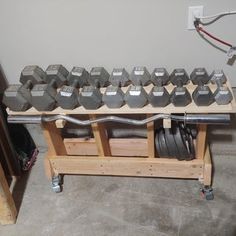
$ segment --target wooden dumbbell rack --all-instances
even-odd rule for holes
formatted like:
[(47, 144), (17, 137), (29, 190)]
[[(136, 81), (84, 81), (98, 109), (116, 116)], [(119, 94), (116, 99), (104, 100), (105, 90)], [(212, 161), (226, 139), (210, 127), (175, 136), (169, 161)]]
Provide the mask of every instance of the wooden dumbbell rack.
[[(106, 124), (96, 123), (92, 124), (92, 129), (94, 137), (88, 140), (79, 138), (69, 139), (62, 139), (59, 127), (63, 128), (64, 122), (59, 120), (55, 122), (45, 123), (42, 124), (44, 135), (48, 145), (48, 152), (45, 158), (45, 170), (48, 177), (52, 178), (61, 174), (105, 175), (126, 176), (161, 177), (169, 178), (198, 179), (204, 186), (210, 186), (212, 181), (212, 165), (209, 147), (206, 143), (207, 125), (198, 125), (199, 130), (196, 142), (196, 159), (189, 161), (180, 161), (176, 159), (162, 158), (158, 158), (154, 143), (154, 122), (147, 123), (147, 139), (108, 139), (105, 132)], [(65, 110), (58, 108), (49, 112), (39, 112), (33, 108), (25, 112), (15, 112), (8, 110), (8, 115), (43, 115), (41, 114), (53, 115), (57, 114), (70, 115), (79, 118), (83, 115), (87, 115), (91, 119), (101, 116), (105, 116), (113, 114), (120, 115), (142, 114), (146, 116), (151, 116), (155, 114), (162, 113), (168, 114), (177, 113), (235, 113), (236, 109), (235, 99), (229, 104), (220, 106), (214, 103), (206, 107), (198, 107), (193, 102), (185, 107), (175, 107), (171, 104), (163, 108), (154, 108), (149, 104), (142, 108), (136, 109), (132, 109), (125, 105), (118, 109), (108, 109), (105, 105), (96, 110), (87, 110), (82, 107), (79, 107), (73, 110)], [(191, 94), (196, 86), (190, 83), (186, 86)], [(163, 120), (164, 127), (169, 127), (172, 123), (168, 120)], [(170, 93), (174, 89), (172, 85), (165, 86)], [(146, 92), (150, 92), (152, 85), (145, 87)], [(209, 85), (213, 92), (216, 88), (216, 85)], [(125, 92), (128, 88), (122, 88)], [(229, 82), (227, 86), (231, 89)]]

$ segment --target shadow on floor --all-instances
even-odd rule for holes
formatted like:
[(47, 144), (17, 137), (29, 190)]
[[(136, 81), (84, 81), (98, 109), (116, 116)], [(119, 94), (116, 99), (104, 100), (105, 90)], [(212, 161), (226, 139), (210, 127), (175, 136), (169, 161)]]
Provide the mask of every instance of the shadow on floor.
[(24, 195), (25, 191), (28, 181), (31, 171), (32, 170), (25, 172), (22, 173), (22, 176), (17, 179), (13, 187), (12, 193), (13, 199), (14, 199), (17, 210), (19, 212)]

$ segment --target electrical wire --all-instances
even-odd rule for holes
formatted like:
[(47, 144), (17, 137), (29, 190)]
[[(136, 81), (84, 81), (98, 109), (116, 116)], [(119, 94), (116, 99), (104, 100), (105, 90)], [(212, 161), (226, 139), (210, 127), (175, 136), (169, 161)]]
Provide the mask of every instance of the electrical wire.
[(233, 47), (233, 45), (221, 39), (220, 39), (207, 31), (198, 25), (195, 26), (197, 31), (200, 32), (201, 32), (205, 34), (209, 37), (218, 42), (231, 48)]
[[(236, 14), (236, 11), (227, 11), (229, 12), (224, 12), (213, 15), (207, 16), (199, 16), (201, 17), (195, 16), (195, 18), (196, 20), (200, 22), (198, 23), (200, 23), (205, 26), (210, 25), (214, 23), (225, 16)], [(208, 19), (208, 21), (204, 21), (206, 20)]]
[(215, 18), (220, 18), (224, 16), (236, 14), (236, 11), (230, 11), (226, 12), (222, 12), (217, 14), (206, 16), (194, 17), (198, 20), (210, 19)]
[(204, 28), (200, 26), (201, 22), (199, 20), (195, 20), (194, 22), (194, 26), (195, 26), (197, 32), (201, 34), (201, 33), (204, 34), (205, 34), (212, 39), (224, 45), (229, 47), (230, 48), (228, 52), (229, 57), (231, 53), (232, 54), (231, 50), (232, 51), (234, 51), (235, 47), (230, 43), (227, 42), (215, 36), (204, 29), (202, 29)]

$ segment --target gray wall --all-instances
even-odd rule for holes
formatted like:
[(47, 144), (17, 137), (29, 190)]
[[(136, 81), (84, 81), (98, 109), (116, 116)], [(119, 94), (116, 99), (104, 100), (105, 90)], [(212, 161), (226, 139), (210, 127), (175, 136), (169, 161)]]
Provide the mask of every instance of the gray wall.
[[(191, 5), (204, 5), (206, 14), (216, 13), (223, 10), (236, 9), (236, 0), (209, 0), (205, 1), (189, 0), (174, 1), (168, 0), (40, 0), (0, 0), (0, 62), (10, 83), (18, 81), (20, 72), (23, 66), (29, 64), (37, 64), (45, 68), (50, 63), (62, 63), (69, 69), (74, 65), (88, 67), (104, 65), (110, 72), (113, 67), (124, 66), (130, 71), (134, 65), (146, 65), (150, 71), (157, 66), (163, 66), (171, 70), (175, 67), (184, 67), (190, 72), (193, 67), (204, 66), (210, 71), (214, 68), (223, 68), (231, 80), (233, 85), (236, 86), (236, 64), (231, 66), (227, 64), (227, 58), (225, 54), (208, 44), (193, 31), (187, 31), (187, 8)], [(220, 37), (236, 44), (236, 35), (235, 31), (236, 15), (222, 19), (208, 29)]]

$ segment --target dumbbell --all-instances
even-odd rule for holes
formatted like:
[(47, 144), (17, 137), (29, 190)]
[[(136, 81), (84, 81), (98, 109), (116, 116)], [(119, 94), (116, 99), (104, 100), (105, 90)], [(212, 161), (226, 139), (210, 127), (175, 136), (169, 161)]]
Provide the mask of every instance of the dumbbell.
[(125, 95), (124, 99), (127, 104), (130, 108), (140, 108), (147, 104), (148, 98), (148, 96), (146, 92), (142, 86), (137, 86), (131, 85), (128, 89)]
[(151, 76), (146, 67), (138, 66), (136, 67), (134, 67), (130, 75), (130, 79), (133, 85), (138, 85), (136, 86), (140, 85), (145, 86), (149, 84), (151, 77)]
[(195, 68), (192, 72), (190, 76), (190, 78), (193, 84), (198, 85), (196, 89), (194, 91), (192, 95), (192, 97), (195, 103), (199, 106), (208, 106), (214, 102), (214, 97), (212, 92), (209, 87), (210, 86), (204, 85), (207, 84), (210, 78), (205, 68)]
[(90, 72), (90, 74), (88, 80), (88, 81), (91, 86), (98, 87), (104, 87), (108, 85), (109, 83), (109, 76), (110, 76), (108, 72), (106, 71), (104, 67), (93, 67)]
[(110, 81), (111, 85), (120, 87), (120, 86), (124, 87), (122, 86), (127, 86), (129, 83), (129, 76), (128, 72), (124, 69), (126, 68), (114, 68), (109, 78), (109, 83)]
[(98, 108), (102, 105), (102, 94), (98, 88), (94, 86), (84, 86), (81, 91), (79, 95), (79, 102), (85, 109), (94, 110)]
[(64, 109), (73, 109), (79, 105), (79, 92), (78, 88), (80, 88), (86, 85), (87, 85), (88, 77), (88, 73), (84, 68), (78, 67), (73, 67), (67, 78), (67, 82), (69, 86), (63, 85), (57, 94), (56, 99), (58, 106), (59, 106)]
[(85, 109), (88, 109), (93, 110), (99, 108), (102, 104), (102, 95), (99, 89), (100, 87), (104, 87), (108, 85), (109, 83), (109, 74), (105, 69), (104, 67), (93, 67), (90, 72), (88, 79), (90, 86), (85, 86), (80, 93), (79, 97), (79, 101), (81, 105), (83, 105)]
[(20, 81), (23, 85), (18, 84), (12, 85), (9, 86), (5, 91), (3, 95), (3, 103), (12, 110), (15, 111), (25, 111), (31, 107), (31, 95), (30, 90), (32, 89), (33, 85), (39, 83), (43, 83), (45, 80), (45, 72), (39, 67), (35, 65), (29, 65), (24, 68), (21, 73), (20, 80)]
[(227, 79), (223, 71), (224, 70), (214, 70), (211, 75), (211, 81), (212, 83), (217, 85), (217, 88), (213, 95), (215, 100), (218, 105), (224, 105), (228, 104), (232, 101), (233, 97), (232, 93), (231, 92), (228, 87), (224, 86), (225, 82), (226, 84)]
[(190, 102), (191, 104), (191, 96), (187, 89), (188, 88), (183, 87), (183, 85), (187, 84), (187, 83), (189, 80), (189, 78), (185, 70), (181, 68), (182, 69), (174, 69), (170, 76), (170, 79), (173, 85), (174, 85), (178, 86), (174, 88), (170, 96), (171, 96), (170, 101), (171, 99), (172, 104), (177, 107), (182, 107), (187, 106)]
[(120, 87), (121, 86), (127, 86), (129, 83), (129, 75), (125, 69), (123, 68), (114, 68), (110, 76), (109, 81), (111, 84), (106, 90), (104, 94), (102, 99), (104, 103), (105, 104), (110, 108), (117, 108), (121, 107), (124, 103), (124, 94)]
[(162, 87), (167, 84), (169, 80), (169, 75), (165, 68), (155, 68), (151, 76), (151, 80), (155, 86), (153, 87), (148, 96), (149, 103), (154, 107), (164, 107), (168, 105), (170, 100), (170, 96), (168, 92), (165, 87)]
[(110, 108), (117, 108), (121, 107), (124, 103), (124, 93), (121, 89), (120, 87), (111, 85), (112, 86), (107, 87), (107, 88), (104, 94), (103, 95), (102, 99), (104, 103), (105, 104)]
[(57, 88), (65, 84), (67, 80), (67, 77), (69, 73), (65, 67), (61, 65), (49, 65), (45, 72), (46, 72), (46, 80), (47, 84), (41, 84), (35, 85), (31, 91), (32, 104), (37, 110), (42, 111), (50, 111), (54, 109), (56, 105), (56, 100), (55, 98), (57, 94)]

